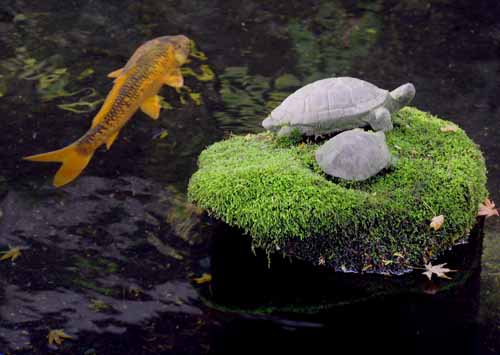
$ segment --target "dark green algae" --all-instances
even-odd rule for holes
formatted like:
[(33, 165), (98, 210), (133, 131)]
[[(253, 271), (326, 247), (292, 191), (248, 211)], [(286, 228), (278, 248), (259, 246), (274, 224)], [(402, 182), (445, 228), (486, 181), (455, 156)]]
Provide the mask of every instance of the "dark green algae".
[[(270, 133), (234, 137), (211, 146), (199, 156), (199, 170), (191, 179), (188, 190), (190, 200), (231, 226), (240, 228), (252, 237), (252, 246), (263, 249), (269, 254), (276, 252), (306, 260), (315, 265), (321, 263), (339, 270), (398, 273), (424, 264), (465, 238), (475, 223), (478, 206), (487, 197), (485, 161), (480, 151), (461, 129), (454, 132), (444, 132), (440, 130), (450, 123), (413, 108), (404, 108), (394, 118), (395, 129), (387, 134), (387, 141), (392, 154), (397, 158), (397, 165), (364, 182), (349, 182), (326, 178), (315, 162), (314, 153), (321, 143), (294, 144), (294, 140), (288, 141), (278, 140)], [(429, 227), (432, 217), (444, 214), (445, 221), (441, 229), (434, 231)]]

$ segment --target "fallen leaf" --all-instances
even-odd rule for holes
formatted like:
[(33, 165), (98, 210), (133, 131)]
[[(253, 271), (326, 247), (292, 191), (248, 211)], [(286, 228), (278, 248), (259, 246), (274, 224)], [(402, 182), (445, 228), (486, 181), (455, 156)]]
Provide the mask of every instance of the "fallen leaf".
[(318, 260), (318, 265), (324, 266), (326, 263), (325, 257), (324, 256), (320, 256)]
[(440, 215), (432, 218), (430, 225), (430, 229), (431, 228), (437, 231), (438, 230), (439, 230), (444, 222), (444, 215)]
[(440, 128), (441, 132), (456, 132), (458, 130), (458, 126), (454, 125), (448, 125)]
[(203, 273), (201, 277), (196, 278), (192, 279), (198, 284), (202, 284), (207, 283), (212, 281), (212, 275), (207, 273)]
[(442, 267), (446, 265), (446, 263), (441, 264), (437, 265), (432, 265), (431, 261), (429, 263), (425, 265), (426, 272), (421, 273), (427, 276), (430, 281), (434, 273), (436, 276), (442, 278), (449, 279), (451, 278), (446, 275), (446, 273), (450, 272), (454, 272), (457, 270), (455, 270), (450, 269)]
[(72, 339), (73, 337), (69, 335), (66, 334), (63, 329), (56, 329), (54, 330), (50, 330), (48, 336), (47, 335), (49, 345), (51, 345), (54, 343), (58, 344), (56, 345), (61, 345), (65, 338), (66, 339)]
[(495, 207), (495, 203), (487, 198), (483, 203), (479, 205), (479, 210), (477, 216), (485, 216), (485, 218), (488, 218), (492, 216), (499, 216), (499, 212)]
[(0, 252), (0, 254), (4, 254), (0, 257), (1, 262), (6, 260), (11, 259), (11, 261), (15, 261), (21, 254), (21, 248), (19, 247), (13, 247), (15, 248), (10, 248), (10, 250), (4, 252)]

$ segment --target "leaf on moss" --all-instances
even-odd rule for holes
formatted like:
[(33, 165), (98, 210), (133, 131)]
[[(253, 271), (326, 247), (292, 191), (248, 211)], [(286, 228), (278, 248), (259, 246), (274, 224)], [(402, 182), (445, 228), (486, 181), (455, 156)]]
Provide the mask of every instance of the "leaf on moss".
[(63, 329), (56, 329), (54, 330), (50, 330), (48, 336), (47, 335), (49, 345), (51, 345), (54, 343), (58, 344), (56, 345), (61, 345), (65, 338), (66, 339), (72, 339), (73, 337), (69, 335), (66, 334)]
[(444, 222), (444, 215), (440, 215), (432, 218), (430, 225), (430, 228), (435, 230), (435, 231), (439, 230), (442, 226)]
[(429, 263), (425, 265), (426, 272), (421, 273), (427, 276), (430, 281), (434, 273), (437, 277), (448, 279), (452, 279), (446, 275), (446, 273), (451, 272), (455, 272), (456, 270), (449, 269), (443, 267), (447, 264), (445, 263), (436, 265), (432, 265), (431, 261)]
[(362, 272), (364, 272), (374, 267), (371, 265), (366, 265), (362, 268)]
[(479, 210), (477, 216), (485, 216), (485, 218), (488, 218), (492, 216), (499, 216), (499, 212), (498, 211), (495, 207), (495, 203), (487, 198), (484, 202), (479, 205)]
[(198, 284), (202, 284), (207, 283), (212, 281), (212, 275), (207, 273), (203, 273), (201, 277), (196, 278), (192, 279)]
[(456, 132), (458, 130), (458, 126), (451, 124), (445, 126), (440, 128), (441, 132)]

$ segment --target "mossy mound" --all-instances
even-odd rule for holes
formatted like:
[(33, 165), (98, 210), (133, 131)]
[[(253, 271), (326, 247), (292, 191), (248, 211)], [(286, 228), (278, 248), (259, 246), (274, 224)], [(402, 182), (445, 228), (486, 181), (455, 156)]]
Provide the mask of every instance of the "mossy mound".
[[(387, 142), (393, 155), (398, 158), (397, 164), (390, 170), (362, 182), (349, 182), (331, 179), (324, 175), (315, 161), (314, 153), (320, 144), (294, 144), (293, 140), (279, 140), (269, 133), (234, 137), (212, 145), (200, 155), (198, 171), (192, 176), (188, 190), (189, 199), (215, 217), (251, 235), (253, 245), (270, 253), (278, 251), (286, 255), (344, 270), (375, 272), (400, 272), (412, 266), (418, 266), (462, 240), (475, 223), (478, 206), (487, 196), (485, 161), (480, 151), (461, 129), (454, 131), (441, 131), (450, 123), (413, 108), (406, 108), (393, 116), (394, 130), (387, 134)], [(441, 229), (434, 231), (429, 227), (432, 217), (444, 214), (445, 221)]]

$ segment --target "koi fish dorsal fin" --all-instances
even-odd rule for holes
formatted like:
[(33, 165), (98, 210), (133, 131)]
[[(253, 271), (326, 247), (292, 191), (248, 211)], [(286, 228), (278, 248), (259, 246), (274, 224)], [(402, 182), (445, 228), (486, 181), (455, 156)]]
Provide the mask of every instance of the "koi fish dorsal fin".
[(179, 68), (178, 68), (171, 71), (166, 75), (163, 78), (163, 83), (169, 86), (176, 88), (180, 88), (184, 85), (184, 81), (183, 77)]
[(153, 119), (158, 119), (160, 111), (160, 99), (158, 95), (155, 95), (150, 97), (143, 101), (141, 108), (142, 111)]
[(123, 72), (123, 68), (121, 68), (112, 72), (107, 75), (108, 78), (116, 78), (120, 76)]

